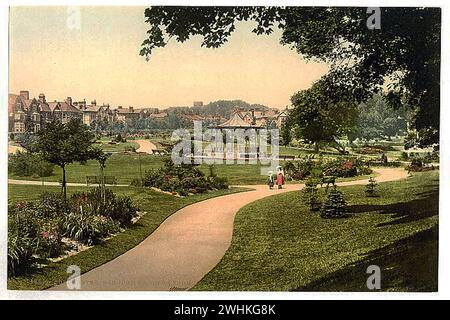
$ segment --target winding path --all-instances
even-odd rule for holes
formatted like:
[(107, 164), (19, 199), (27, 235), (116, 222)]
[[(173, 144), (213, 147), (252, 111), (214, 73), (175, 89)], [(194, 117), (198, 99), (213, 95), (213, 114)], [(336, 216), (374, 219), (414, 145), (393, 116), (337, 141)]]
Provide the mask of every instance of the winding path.
[(139, 152), (151, 154), (154, 152), (152, 151), (158, 148), (153, 143), (148, 140), (132, 140), (135, 142), (139, 144), (139, 148), (135, 151), (138, 152)]
[[(81, 290), (112, 291), (120, 290), (129, 291), (151, 291), (188, 290), (204, 277), (221, 259), (230, 245), (232, 237), (234, 217), (241, 207), (256, 200), (273, 195), (301, 189), (304, 185), (298, 184), (287, 184), (283, 190), (269, 190), (266, 185), (246, 186), (255, 190), (213, 198), (190, 205), (176, 212), (166, 220), (149, 236), (137, 246), (118, 257), (86, 273), (81, 276)], [(402, 179), (407, 177), (406, 171), (402, 169), (376, 169), (378, 182), (384, 182)], [(339, 185), (362, 185), (367, 184), (367, 180), (356, 180), (339, 183)], [(66, 290), (66, 285), (62, 284), (50, 290)]]

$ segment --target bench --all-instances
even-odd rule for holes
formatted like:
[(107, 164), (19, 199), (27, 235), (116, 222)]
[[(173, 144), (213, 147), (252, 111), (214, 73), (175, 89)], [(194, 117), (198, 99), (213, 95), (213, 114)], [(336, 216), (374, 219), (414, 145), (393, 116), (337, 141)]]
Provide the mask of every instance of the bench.
[(280, 155), (278, 158), (281, 160), (287, 161), (285, 160), (295, 160), (295, 156), (293, 155)]

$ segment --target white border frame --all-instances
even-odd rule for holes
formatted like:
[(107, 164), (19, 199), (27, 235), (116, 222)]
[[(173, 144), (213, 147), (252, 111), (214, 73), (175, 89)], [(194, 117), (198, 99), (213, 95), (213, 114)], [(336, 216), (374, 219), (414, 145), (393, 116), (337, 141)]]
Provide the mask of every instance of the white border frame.
[[(159, 292), (155, 291), (143, 292), (65, 292), (43, 291), (12, 291), (6, 290), (7, 273), (6, 255), (7, 249), (6, 236), (7, 222), (7, 146), (8, 116), (7, 112), (8, 94), (8, 56), (9, 46), (0, 45), (0, 65), (7, 67), (1, 69), (0, 78), (0, 131), (0, 150), (3, 155), (0, 159), (1, 175), (0, 195), (2, 199), (0, 204), (0, 299), (141, 299), (153, 299), (157, 300), (176, 299), (194, 300), (219, 299), (233, 300), (240, 299), (263, 299), (286, 300), (311, 299), (334, 299), (338, 300), (349, 299), (393, 299), (450, 299), (450, 233), (444, 232), (450, 229), (450, 218), (446, 215), (450, 208), (449, 202), (445, 195), (450, 195), (449, 154), (450, 128), (445, 126), (442, 119), (450, 119), (450, 113), (448, 107), (450, 87), (447, 80), (450, 73), (450, 45), (448, 37), (450, 33), (450, 6), (446, 0), (376, 0), (348, 0), (344, 1), (332, 0), (305, 0), (301, 1), (285, 0), (282, 5), (305, 6), (344, 6), (377, 7), (401, 6), (410, 7), (415, 6), (442, 7), (441, 84), (441, 148), (439, 238), (439, 293), (389, 293), (383, 292), (366, 293), (290, 292)], [(86, 0), (47, 0), (39, 1), (39, 5), (61, 6), (68, 5), (102, 5), (129, 6), (134, 5), (147, 6), (151, 4), (158, 5), (228, 5), (281, 5), (280, 1), (263, 1), (247, 0), (242, 3), (235, 0), (229, 1), (222, 0), (218, 1), (193, 0), (186, 2), (169, 0), (165, 1), (131, 0), (126, 1)], [(0, 43), (4, 44), (8, 43), (9, 11), (9, 6), (36, 6), (36, 1), (16, 0), (5, 0), (0, 4)]]

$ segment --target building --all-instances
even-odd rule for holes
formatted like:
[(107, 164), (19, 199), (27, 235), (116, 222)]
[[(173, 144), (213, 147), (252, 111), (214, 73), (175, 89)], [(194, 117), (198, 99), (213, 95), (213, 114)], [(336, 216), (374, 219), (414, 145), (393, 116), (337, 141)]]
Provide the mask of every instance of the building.
[(8, 115), (9, 125), (8, 130), (11, 132), (37, 132), (44, 127), (46, 123), (52, 121), (52, 112), (47, 102), (46, 102), (44, 94), (40, 94), (38, 99), (30, 99), (29, 95), (29, 91), (21, 90), (19, 95), (13, 94), (9, 94), (8, 99)]
[(48, 104), (50, 109), (52, 113), (52, 120), (58, 120), (63, 123), (67, 123), (70, 119), (74, 118), (83, 119), (83, 114), (81, 110), (72, 104), (72, 100), (69, 96), (66, 100), (58, 102), (58, 101), (49, 102)]
[(115, 117), (116, 121), (122, 122), (126, 122), (130, 120), (135, 120), (140, 119), (141, 115), (140, 111), (136, 110), (132, 107), (124, 108), (120, 105), (115, 111)]
[(234, 122), (240, 121), (237, 116), (250, 127), (259, 127), (274, 126), (280, 129), (286, 120), (288, 113), (287, 108), (281, 112), (277, 109), (273, 108), (269, 109), (256, 108), (247, 110), (237, 107), (233, 109), (231, 118), (229, 120), (234, 119)]
[(234, 111), (229, 119), (222, 123), (214, 127), (221, 129), (235, 129), (242, 128), (246, 129), (253, 128), (260, 128), (260, 127), (252, 123), (250, 123), (243, 118), (242, 114), (238, 111)]

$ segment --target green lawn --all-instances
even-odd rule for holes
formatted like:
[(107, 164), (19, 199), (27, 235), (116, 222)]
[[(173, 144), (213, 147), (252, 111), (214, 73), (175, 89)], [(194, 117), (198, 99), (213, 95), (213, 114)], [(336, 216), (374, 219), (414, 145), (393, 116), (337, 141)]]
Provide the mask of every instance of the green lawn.
[(370, 264), (378, 264), (381, 269), (381, 290), (392, 291), (437, 291), (437, 237), (439, 172), (417, 173), (406, 180), (379, 184), (379, 190), (381, 197), (368, 199), (364, 194), (364, 186), (353, 186), (341, 188), (349, 205), (349, 216), (343, 219), (327, 220), (320, 218), (319, 213), (311, 213), (303, 202), (300, 192), (292, 192), (269, 197), (250, 204), (241, 209), (235, 219), (232, 244), (219, 264), (195, 286), (193, 290), (215, 290), (286, 291), (297, 290), (320, 291), (335, 290), (364, 291), (367, 278), (366, 269)]
[[(163, 160), (170, 157), (164, 156), (140, 154), (113, 154), (107, 162), (105, 170), (105, 175), (110, 176), (116, 176), (118, 184), (128, 184), (134, 179), (140, 177), (140, 166), (143, 174), (150, 169), (157, 169), (163, 166)], [(220, 176), (224, 176), (228, 178), (230, 184), (258, 184), (265, 183), (266, 177), (260, 174), (261, 164), (254, 165), (246, 163), (247, 164), (220, 164), (216, 165), (216, 173)], [(67, 166), (66, 173), (68, 182), (86, 183), (86, 176), (99, 175), (99, 164), (95, 161), (89, 161), (84, 165), (74, 163)], [(62, 170), (56, 166), (52, 176), (43, 178), (46, 181), (59, 181), (62, 176)], [(42, 180), (37, 177), (22, 177), (9, 174), (9, 179), (30, 180)], [(200, 169), (208, 175), (209, 170), (207, 164), (201, 164)]]
[[(118, 184), (129, 184), (132, 180), (140, 177), (140, 170), (144, 174), (146, 170), (153, 169), (157, 169), (163, 166), (163, 160), (170, 157), (166, 156), (139, 154), (122, 154), (118, 153), (112, 155), (108, 161), (105, 170), (105, 175), (110, 176), (116, 176)], [(243, 164), (215, 164), (217, 175), (227, 177), (230, 184), (235, 185), (258, 184), (265, 184), (267, 177), (261, 174), (261, 164), (252, 164), (247, 163)], [(67, 166), (66, 173), (68, 182), (86, 183), (86, 176), (99, 175), (99, 164), (95, 161), (89, 161), (84, 165), (74, 163)], [(46, 181), (59, 181), (62, 176), (62, 172), (59, 167), (55, 167), (52, 176), (43, 178)], [(37, 177), (22, 177), (9, 174), (9, 179), (30, 180), (42, 180)], [(203, 164), (199, 167), (205, 174), (209, 173), (208, 165)], [(368, 177), (357, 177), (350, 179), (352, 180), (361, 178), (365, 179)]]
[[(154, 155), (138, 154), (122, 154), (118, 153), (111, 156), (106, 163), (105, 175), (110, 176), (116, 176), (118, 184), (129, 184), (134, 179), (140, 177), (140, 165), (141, 163), (142, 173), (149, 169), (159, 169), (163, 164), (163, 157)], [(76, 163), (71, 164), (66, 167), (67, 182), (72, 182), (85, 183), (86, 179), (86, 176), (99, 175), (99, 165), (97, 161), (92, 161), (92, 160), (83, 165)], [(52, 176), (43, 178), (46, 181), (59, 181), (62, 177), (62, 170), (58, 167), (56, 165)], [(9, 178), (13, 179), (30, 180), (40, 180), (40, 178), (32, 177), (20, 177), (10, 174)]]
[(112, 152), (114, 153), (127, 151), (127, 148), (132, 148), (130, 147), (137, 149), (139, 148), (139, 144), (131, 140), (126, 142), (120, 143), (110, 144), (111, 139), (107, 138), (102, 138), (99, 142), (94, 144), (96, 146), (101, 147), (103, 151), (108, 152)]
[[(181, 198), (153, 191), (148, 189), (129, 187), (117, 187), (112, 190), (118, 193), (129, 195), (142, 211), (147, 212), (136, 224), (101, 244), (93, 247), (74, 256), (65, 259), (56, 263), (51, 263), (46, 267), (31, 274), (8, 279), (8, 289), (19, 290), (41, 290), (63, 282), (67, 279), (67, 275), (66, 270), (69, 265), (76, 265), (80, 267), (83, 273), (107, 262), (129, 250), (141, 242), (157, 228), (165, 219), (178, 210), (187, 205), (210, 198), (236, 192), (248, 190), (241, 188), (235, 188), (202, 194)], [(37, 198), (41, 192), (45, 190), (50, 191), (59, 191), (57, 187), (9, 185), (9, 200), (20, 200)], [(79, 191), (87, 188), (69, 187), (69, 192)]]

